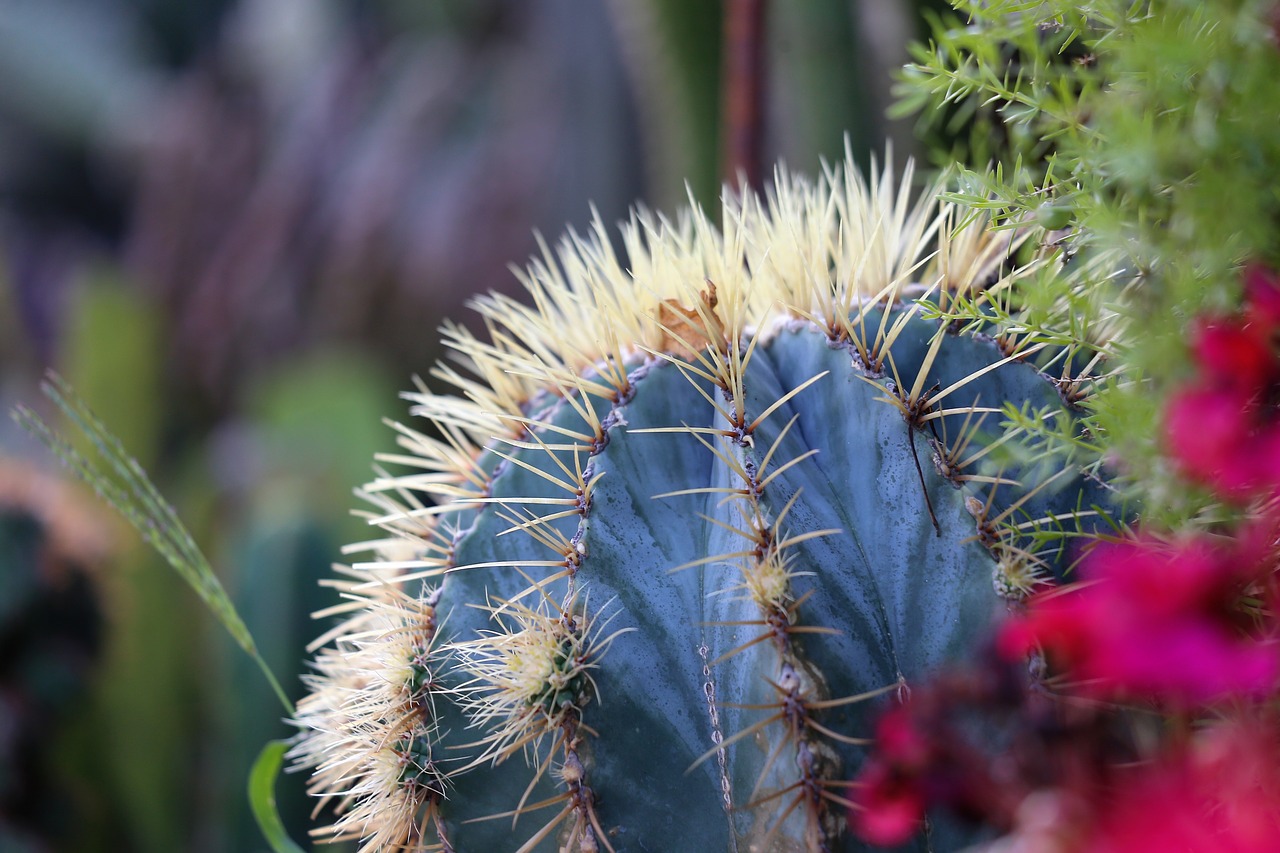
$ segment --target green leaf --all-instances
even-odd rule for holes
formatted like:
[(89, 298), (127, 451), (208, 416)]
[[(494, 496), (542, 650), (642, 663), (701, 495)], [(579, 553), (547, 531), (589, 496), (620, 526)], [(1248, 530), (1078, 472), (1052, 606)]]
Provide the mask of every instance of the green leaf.
[(287, 741), (278, 740), (268, 742), (260, 753), (250, 772), (248, 788), (249, 800), (257, 823), (274, 853), (304, 853), (303, 849), (288, 837), (278, 812), (275, 795), (275, 781), (281, 768), (288, 745)]
[(256, 662), (286, 710), (292, 714), (292, 706), (276, 678), (260, 655), (249, 632), (206, 558), (172, 508), (151, 482), (145, 472), (64, 380), (52, 373), (42, 389), (89, 441), (96, 452), (108, 464), (102, 469), (26, 406), (18, 406), (13, 413), (16, 420), (38, 438), (102, 498), (122, 515), (195, 591), (244, 651)]

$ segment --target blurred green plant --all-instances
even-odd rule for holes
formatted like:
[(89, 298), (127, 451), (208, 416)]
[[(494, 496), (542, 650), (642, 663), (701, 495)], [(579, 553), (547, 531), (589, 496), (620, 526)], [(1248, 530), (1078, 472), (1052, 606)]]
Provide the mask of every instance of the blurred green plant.
[(50, 849), (68, 840), (70, 823), (84, 818), (78, 780), (66, 772), (67, 725), (80, 720), (103, 643), (103, 571), (115, 546), (99, 507), (37, 466), (0, 455), (0, 717), (5, 723), (0, 729), (0, 849), (18, 851)]
[[(79, 850), (188, 848), (199, 833), (220, 849), (249, 850), (262, 842), (243, 794), (244, 775), (264, 741), (290, 735), (281, 713), (269, 710), (302, 685), (258, 680), (248, 669), (294, 674), (315, 628), (309, 614), (327, 603), (320, 581), (339, 543), (357, 535), (362, 525), (347, 514), (349, 484), (362, 478), (372, 454), (386, 439), (376, 413), (392, 408), (393, 388), (374, 362), (351, 352), (319, 352), (293, 360), (254, 381), (240, 416), (211, 441), (207, 460), (200, 449), (184, 463), (162, 462), (160, 380), (155, 312), (113, 273), (99, 269), (78, 291), (64, 361), (86, 397), (101, 401), (105, 415), (99, 418), (62, 380), (51, 378), (45, 388), (64, 420), (65, 440), (29, 408), (19, 410), (19, 420), (50, 442), (81, 476), (89, 478), (214, 610), (246, 658), (227, 655), (207, 639), (176, 576), (157, 572), (146, 551), (122, 547), (99, 581), (107, 626), (106, 652), (88, 703), (95, 711), (64, 724), (62, 769), (79, 780), (84, 816), (70, 828), (69, 844)], [(176, 523), (176, 514), (141, 471), (145, 465), (181, 471), (178, 493), (195, 535)], [(290, 777), (281, 782), (281, 815), (294, 832), (305, 828), (309, 811), (302, 778)], [(193, 541), (218, 541), (217, 559), (231, 568), (220, 580)], [(103, 431), (107, 419), (120, 427), (118, 441)], [(141, 461), (125, 456), (124, 442), (140, 450)], [(105, 726), (113, 737), (88, 751)]]
[[(171, 507), (143, 471), (75, 393), (58, 376), (52, 376), (42, 389), (74, 426), (77, 435), (87, 438), (100, 462), (81, 452), (26, 406), (19, 406), (14, 416), (37, 436), (106, 502), (118, 511), (202, 600), (212, 614), (259, 669), (286, 713), (293, 714), (293, 705), (259, 651), (255, 641), (209, 563)], [(274, 747), (267, 747), (263, 761), (252, 777), (253, 809), (277, 852), (290, 849), (276, 812), (273, 786), (262, 781), (263, 776), (273, 776), (270, 760)], [(143, 692), (147, 701), (154, 702), (153, 686)], [(167, 701), (154, 704), (164, 708), (172, 694), (162, 693)]]

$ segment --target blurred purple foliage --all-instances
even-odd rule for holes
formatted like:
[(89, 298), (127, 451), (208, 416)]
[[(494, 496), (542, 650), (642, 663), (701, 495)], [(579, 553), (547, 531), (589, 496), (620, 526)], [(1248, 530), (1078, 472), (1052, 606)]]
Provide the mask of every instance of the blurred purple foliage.
[[(253, 0), (228, 11), (214, 37), (184, 67), (168, 74), (136, 64), (124, 77), (149, 80), (146, 97), (122, 99), (121, 114), (85, 116), (84, 148), (74, 152), (107, 197), (92, 202), (106, 214), (72, 203), (50, 209), (55, 181), (21, 170), (0, 171), (9, 199), (6, 233), (16, 300), (39, 361), (53, 361), (58, 316), (55, 292), (88, 256), (113, 257), (168, 316), (169, 368), (183, 384), (194, 382), (219, 410), (232, 397), (238, 378), (289, 352), (337, 340), (366, 346), (406, 374), (430, 364), (434, 326), (474, 292), (513, 287), (507, 264), (532, 252), (534, 227), (556, 234), (568, 219), (584, 223), (590, 198), (608, 221), (619, 218), (642, 190), (637, 124), (610, 19), (602, 6), (561, 1), (538, 4), (490, 3), (453, 21), (422, 23), (418, 29), (393, 32), (388, 20), (311, 0)], [(105, 59), (88, 65), (87, 74), (129, 63)], [(67, 246), (67, 233), (83, 235), (84, 247)], [(124, 51), (124, 34), (110, 49)]]

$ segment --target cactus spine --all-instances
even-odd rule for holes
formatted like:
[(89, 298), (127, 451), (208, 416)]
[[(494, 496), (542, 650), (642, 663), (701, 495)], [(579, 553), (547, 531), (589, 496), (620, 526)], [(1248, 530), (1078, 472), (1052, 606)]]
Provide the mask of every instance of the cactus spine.
[[(532, 304), (495, 296), (480, 300), (487, 341), (452, 326), (444, 333), (465, 366), (439, 365), (433, 375), (453, 392), (408, 394), (427, 429), (397, 426), (405, 452), (381, 460), (404, 473), (383, 473), (365, 488), (380, 537), (349, 549), (372, 554), (333, 581), (344, 600), (323, 615), (342, 617), (319, 641), (309, 697), (298, 707), (295, 763), (314, 769), (313, 792), (338, 803), (332, 837), (362, 839), (362, 850), (704, 850), (819, 851), (853, 849), (845, 830), (846, 784), (859, 763), (873, 696), (901, 687), (974, 645), (1000, 605), (991, 577), (1015, 594), (1055, 564), (1028, 544), (1026, 531), (1082, 515), (1094, 487), (1067, 470), (1037, 486), (981, 470), (1006, 404), (1069, 418), (1057, 387), (1025, 361), (1038, 347), (964, 334), (921, 318), (920, 291), (939, 301), (1005, 293), (1039, 264), (1002, 269), (1020, 241), (969, 226), (931, 190), (912, 202), (909, 165), (899, 189), (889, 168), (867, 182), (849, 164), (811, 182), (781, 174), (769, 200), (727, 198), (720, 231), (697, 210), (673, 222), (639, 211), (624, 230), (625, 268), (601, 227), (544, 252), (522, 276)], [(939, 827), (921, 845), (947, 846)]]

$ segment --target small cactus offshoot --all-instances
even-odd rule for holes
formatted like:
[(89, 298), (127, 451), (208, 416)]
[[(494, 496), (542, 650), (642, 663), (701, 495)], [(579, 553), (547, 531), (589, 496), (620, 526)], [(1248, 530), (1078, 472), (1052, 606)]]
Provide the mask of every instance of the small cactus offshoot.
[[(599, 223), (589, 235), (571, 234), (522, 272), (526, 302), (493, 295), (479, 301), (486, 337), (450, 325), (443, 333), (458, 358), (433, 370), (434, 383), (407, 395), (422, 426), (396, 425), (402, 447), (364, 490), (377, 536), (348, 550), (364, 555), (331, 582), (343, 600), (322, 614), (339, 620), (318, 642), (310, 695), (297, 706), (294, 763), (313, 770), (313, 792), (333, 804), (338, 818), (324, 837), (360, 839), (362, 851), (704, 850), (821, 851), (857, 849), (846, 827), (851, 781), (864, 758), (877, 696), (900, 690), (980, 645), (1005, 602), (1065, 569), (1069, 534), (1094, 520), (1106, 487), (1074, 468), (1001, 467), (1013, 412), (1069, 431), (1098, 361), (1009, 324), (985, 332), (946, 319), (958, 300), (1006, 308), (1021, 282), (1049, 271), (1012, 231), (993, 232), (937, 199), (937, 186), (913, 198), (909, 165), (899, 185), (890, 166), (866, 180), (847, 163), (812, 182), (782, 173), (768, 199), (727, 196), (719, 228), (697, 209), (672, 221), (640, 210), (623, 229), (624, 262)], [(918, 837), (920, 849), (948, 849), (964, 842), (961, 831), (937, 824)]]

